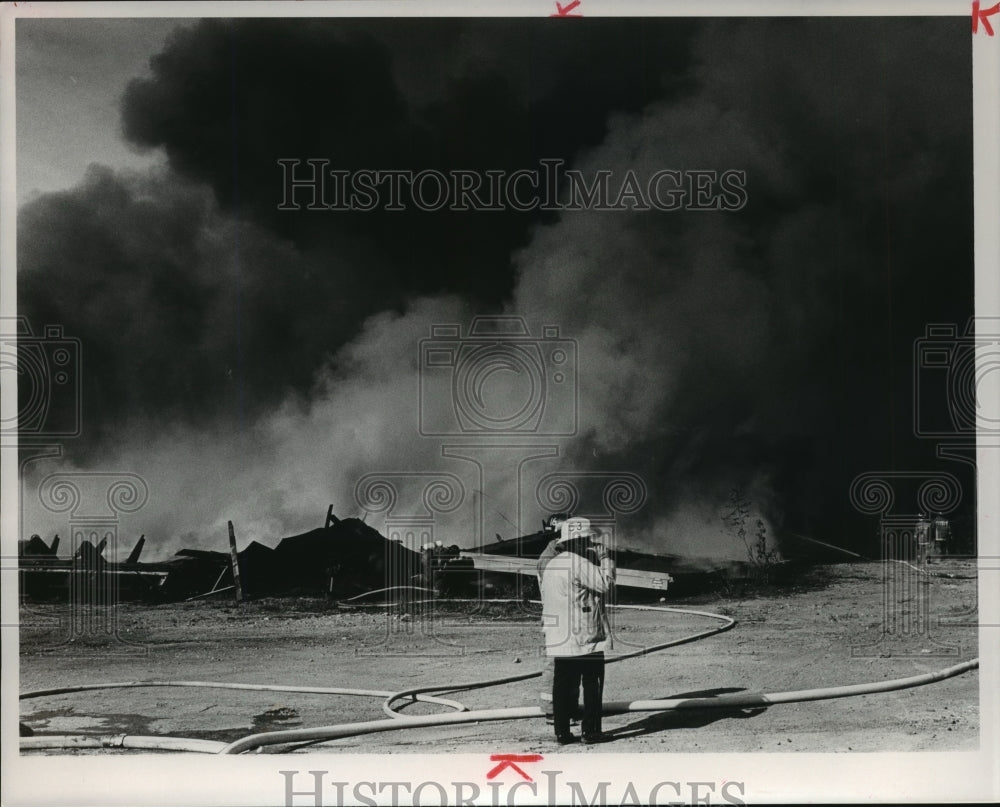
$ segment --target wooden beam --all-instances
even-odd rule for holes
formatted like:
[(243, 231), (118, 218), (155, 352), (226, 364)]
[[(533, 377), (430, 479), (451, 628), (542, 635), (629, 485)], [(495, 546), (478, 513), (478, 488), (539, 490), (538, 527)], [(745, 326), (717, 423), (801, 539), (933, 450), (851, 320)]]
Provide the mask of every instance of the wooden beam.
[(214, 588), (210, 591), (189, 597), (183, 601), (188, 602), (215, 594), (222, 593), (234, 589), (233, 585), (219, 589)]
[(237, 549), (234, 529), (232, 521), (228, 521), (229, 543), (230, 543), (231, 567), (234, 583), (236, 601), (240, 604), (243, 600), (243, 595), (240, 578)]
[(145, 541), (145, 537), (143, 533), (140, 537), (125, 562), (131, 564), (138, 563)]

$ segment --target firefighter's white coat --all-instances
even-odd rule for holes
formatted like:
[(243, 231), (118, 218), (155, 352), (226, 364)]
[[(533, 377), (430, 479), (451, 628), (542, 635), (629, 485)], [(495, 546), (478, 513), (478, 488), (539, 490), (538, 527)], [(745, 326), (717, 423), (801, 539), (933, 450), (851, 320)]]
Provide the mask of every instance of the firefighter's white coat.
[(547, 655), (554, 657), (577, 656), (611, 649), (611, 644), (606, 629), (604, 599), (609, 590), (613, 574), (610, 568), (603, 570), (585, 558), (571, 551), (564, 551), (549, 560), (540, 576), (540, 586), (542, 602), (542, 623)]

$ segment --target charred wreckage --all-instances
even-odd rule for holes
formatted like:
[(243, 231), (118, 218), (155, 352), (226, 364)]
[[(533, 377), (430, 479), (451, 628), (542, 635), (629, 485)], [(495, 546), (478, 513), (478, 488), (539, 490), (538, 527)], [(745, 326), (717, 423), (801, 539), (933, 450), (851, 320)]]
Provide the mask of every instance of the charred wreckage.
[[(323, 527), (282, 539), (273, 549), (255, 540), (239, 551), (231, 521), (229, 552), (184, 548), (165, 561), (140, 562), (146, 536), (141, 536), (125, 560), (109, 557), (107, 544), (81, 540), (69, 557), (59, 556), (60, 540), (57, 534), (49, 544), (36, 534), (18, 544), (21, 598), (27, 601), (64, 600), (75, 591), (86, 591), (101, 600), (103, 590), (116, 601), (164, 602), (196, 599), (226, 594), (238, 600), (277, 596), (324, 596), (339, 600), (383, 590), (419, 587), (442, 596), (492, 596), (498, 594), (537, 598), (536, 570), (539, 558), (558, 533), (552, 522), (567, 515), (550, 516), (537, 532), (464, 549), (438, 541), (413, 549), (397, 538), (387, 538), (361, 519), (335, 517), (331, 504)], [(617, 567), (616, 591), (627, 598), (646, 599), (661, 597), (669, 587), (676, 593), (696, 591), (719, 579), (742, 579), (751, 572), (747, 562), (699, 559), (616, 547), (610, 550)], [(924, 558), (946, 554), (952, 535), (946, 519), (922, 517), (915, 532), (914, 556)], [(779, 563), (787, 574), (797, 565), (793, 558)], [(812, 544), (828, 545), (800, 536)]]
[[(272, 548), (254, 540), (238, 552), (231, 524), (229, 552), (186, 548), (164, 561), (144, 562), (139, 560), (147, 538), (141, 536), (125, 560), (118, 560), (104, 542), (81, 541), (69, 557), (59, 556), (60, 540), (57, 534), (50, 544), (36, 534), (18, 544), (21, 599), (30, 601), (63, 600), (75, 590), (114, 590), (115, 600), (155, 602), (188, 600), (217, 595), (234, 596), (239, 600), (270, 596), (325, 596), (342, 599), (384, 589), (419, 586), (447, 596), (479, 596), (500, 593), (534, 597), (538, 595), (535, 577), (538, 558), (557, 534), (548, 519), (537, 532), (466, 549), (436, 541), (413, 550), (398, 539), (389, 539), (359, 518), (338, 519), (330, 507), (323, 527), (285, 538)], [(618, 588), (641, 598), (664, 594), (669, 586), (684, 585), (711, 574), (738, 575), (741, 564), (721, 562), (710, 568), (673, 555), (649, 553), (620, 548), (613, 551), (618, 567)]]

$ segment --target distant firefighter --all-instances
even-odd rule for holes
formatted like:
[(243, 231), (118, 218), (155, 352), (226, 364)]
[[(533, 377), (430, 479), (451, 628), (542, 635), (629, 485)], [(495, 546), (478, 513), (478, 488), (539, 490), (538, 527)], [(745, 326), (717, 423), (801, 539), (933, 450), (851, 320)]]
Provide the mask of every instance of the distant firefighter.
[(914, 528), (914, 558), (918, 564), (927, 562), (930, 551), (931, 529), (932, 523), (925, 513), (920, 513)]
[(949, 555), (950, 551), (952, 535), (950, 523), (942, 514), (938, 513), (931, 524), (931, 531), (933, 551), (933, 555), (937, 557), (943, 557)]

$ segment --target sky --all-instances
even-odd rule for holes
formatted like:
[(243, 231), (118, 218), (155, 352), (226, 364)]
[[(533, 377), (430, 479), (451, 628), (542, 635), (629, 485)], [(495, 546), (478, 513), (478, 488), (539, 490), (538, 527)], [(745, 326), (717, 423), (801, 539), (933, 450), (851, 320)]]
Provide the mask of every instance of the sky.
[(107, 20), (77, 19), (69, 21), (53, 20), (41, 25), (31, 20), (18, 20), (16, 35), (17, 59), (17, 109), (21, 121), (17, 164), (19, 205), (46, 192), (63, 190), (78, 183), (86, 166), (94, 162), (120, 168), (145, 169), (159, 161), (156, 153), (141, 153), (121, 137), (119, 102), (128, 80), (147, 73), (150, 54), (159, 48), (176, 24), (174, 20), (136, 19)]
[[(865, 471), (954, 473), (966, 494), (956, 516), (972, 522), (972, 475), (963, 463), (936, 459), (932, 442), (914, 435), (914, 345), (932, 322), (963, 325), (972, 314), (971, 50), (964, 18), (825, 20), (429, 20), (18, 20), (17, 25), (18, 306), (35, 328), (54, 323), (80, 342), (81, 435), (66, 440), (62, 458), (25, 465), (23, 532), (66, 532), (66, 515), (45, 509), (36, 491), (51, 473), (123, 472), (145, 479), (150, 500), (122, 523), (122, 534), (145, 533), (155, 555), (187, 545), (222, 549), (230, 518), (243, 539), (267, 542), (320, 525), (329, 503), (336, 513), (419, 534), (429, 512), (434, 537), (462, 545), (533, 530), (558, 504), (614, 521), (616, 539), (629, 546), (680, 554), (741, 557), (744, 548), (721, 520), (736, 489), (773, 540), (792, 531), (876, 555), (877, 524), (850, 505), (850, 482)], [(738, 210), (389, 211), (283, 210), (280, 160), (312, 158), (349, 170), (517, 171), (554, 158), (584, 174), (734, 169), (745, 173), (746, 204)], [(509, 435), (467, 428), (454, 406), (474, 317), (523, 317), (545, 380), (544, 420)], [(533, 391), (529, 379), (500, 364), (482, 387), (504, 413)], [(941, 417), (956, 391), (937, 375), (920, 387), (922, 412)], [(430, 369), (426, 346), (459, 350), (454, 367)], [(427, 510), (429, 483), (460, 491)], [(390, 500), (364, 487), (379, 475), (389, 480)], [(72, 399), (52, 401), (54, 416), (73, 418)], [(569, 356), (568, 377), (552, 363), (557, 349)], [(460, 327), (461, 338), (433, 336), (440, 325)], [(561, 473), (573, 486), (550, 486)]]

